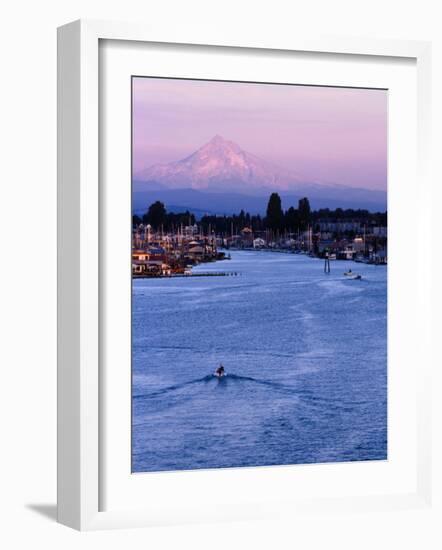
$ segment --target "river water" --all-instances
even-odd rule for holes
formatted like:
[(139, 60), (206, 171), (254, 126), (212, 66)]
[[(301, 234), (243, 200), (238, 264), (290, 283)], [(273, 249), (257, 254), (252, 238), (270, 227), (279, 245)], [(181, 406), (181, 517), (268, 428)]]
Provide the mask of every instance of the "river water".
[[(194, 271), (238, 271), (237, 277), (200, 277), (133, 280), (133, 313), (132, 472), (387, 459), (387, 270), (385, 266), (374, 266), (342, 261), (331, 262), (331, 274), (324, 274), (322, 261), (304, 256), (260, 251), (232, 251), (232, 260), (197, 266)], [(348, 280), (342, 273), (350, 268), (363, 275), (363, 280)], [(225, 366), (227, 376), (220, 380), (211, 375), (220, 362)]]

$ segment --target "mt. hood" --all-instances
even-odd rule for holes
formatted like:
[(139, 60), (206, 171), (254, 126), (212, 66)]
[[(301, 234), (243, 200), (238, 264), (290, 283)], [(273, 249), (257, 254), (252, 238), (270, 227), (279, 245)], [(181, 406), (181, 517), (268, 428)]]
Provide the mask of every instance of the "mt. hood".
[(189, 156), (181, 160), (164, 164), (156, 164), (136, 174), (134, 179), (138, 181), (159, 183), (168, 188), (189, 188), (197, 190), (246, 192), (267, 188), (282, 190), (290, 190), (305, 184), (298, 175), (263, 160), (254, 155), (243, 150), (235, 142), (231, 142), (216, 134), (211, 140)]
[(252, 211), (255, 198), (255, 211), (264, 212), (269, 194), (274, 191), (279, 192), (286, 207), (297, 203), (298, 198), (307, 196), (315, 208), (329, 207), (356, 208), (384, 211), (386, 207), (386, 192), (382, 190), (371, 190), (339, 185), (307, 181), (292, 171), (281, 168), (241, 149), (238, 145), (217, 135), (191, 155), (181, 160), (164, 164), (156, 164), (135, 174), (133, 178), (134, 204), (136, 208), (145, 208), (149, 201), (161, 200), (170, 208), (198, 208), (204, 211), (219, 212), (235, 212), (239, 206)]

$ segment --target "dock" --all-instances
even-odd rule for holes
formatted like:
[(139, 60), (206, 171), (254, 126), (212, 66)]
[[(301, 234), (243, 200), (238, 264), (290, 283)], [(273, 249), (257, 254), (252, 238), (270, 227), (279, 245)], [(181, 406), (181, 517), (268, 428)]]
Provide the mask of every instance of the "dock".
[(150, 279), (155, 278), (168, 279), (181, 278), (204, 277), (234, 277), (242, 275), (240, 272), (232, 271), (209, 271), (207, 272), (199, 272), (187, 274), (182, 274), (158, 275), (154, 275), (134, 274), (132, 279)]

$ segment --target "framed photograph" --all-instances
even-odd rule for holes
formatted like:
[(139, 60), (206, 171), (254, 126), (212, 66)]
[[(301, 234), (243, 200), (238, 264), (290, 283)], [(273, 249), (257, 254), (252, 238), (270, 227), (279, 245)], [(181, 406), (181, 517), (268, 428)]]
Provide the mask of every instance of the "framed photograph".
[[(387, 90), (273, 83), (132, 77), (132, 231), (132, 473), (356, 461), (387, 460), (387, 234)], [(258, 155), (244, 150), (238, 143), (246, 142)]]
[(429, 47), (426, 43), (345, 39), (281, 38), (280, 43), (246, 42), (233, 36), (207, 43), (204, 37), (162, 36), (137, 25), (82, 21), (59, 28), (58, 93), (59, 222), (58, 495), (59, 521), (78, 530), (282, 516), (340, 509), (375, 510), (427, 506), (431, 498), (430, 369), (430, 258), (421, 237), (426, 234), (431, 189), (428, 177)]

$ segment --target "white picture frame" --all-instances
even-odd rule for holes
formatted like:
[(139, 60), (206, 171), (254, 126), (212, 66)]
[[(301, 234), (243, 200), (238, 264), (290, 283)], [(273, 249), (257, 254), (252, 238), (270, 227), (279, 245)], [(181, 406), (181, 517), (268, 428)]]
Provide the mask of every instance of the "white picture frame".
[[(372, 495), (304, 499), (298, 502), (265, 498), (265, 493), (242, 513), (233, 506), (230, 514), (222, 515), (204, 502), (195, 502), (186, 510), (149, 507), (129, 507), (124, 503), (109, 510), (102, 510), (100, 484), (103, 478), (101, 455), (102, 451), (100, 384), (102, 369), (100, 350), (101, 321), (100, 305), (104, 297), (100, 282), (102, 261), (99, 221), (103, 211), (99, 182), (100, 135), (99, 130), (99, 49), (101, 40), (171, 44), (180, 45), (209, 45), (243, 52), (247, 49), (292, 52), (323, 53), (412, 59), (416, 62), (417, 80), (417, 150), (420, 205), (431, 204), (431, 186), (428, 172), (430, 104), (430, 43), (349, 38), (280, 37), (280, 41), (270, 44), (264, 39), (242, 39), (225, 33), (221, 39), (208, 39), (203, 32), (198, 36), (187, 36), (185, 31), (168, 36), (152, 28), (116, 22), (76, 21), (60, 28), (58, 34), (58, 347), (58, 522), (80, 530), (151, 525), (221, 519), (235, 519), (320, 511), (355, 509), (368, 510), (427, 506), (431, 500), (431, 434), (430, 427), (431, 387), (430, 376), (432, 364), (431, 347), (431, 258), (424, 240), (418, 274), (421, 284), (411, 291), (419, 295), (416, 308), (420, 323), (419, 339), (428, 356), (420, 365), (416, 388), (417, 457), (416, 491)], [(428, 211), (422, 205), (418, 216), (419, 234), (427, 235), (431, 223)]]

